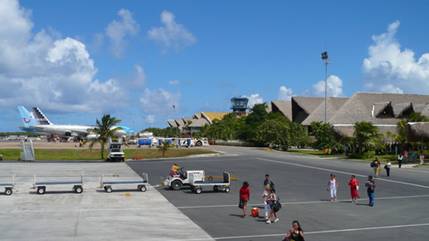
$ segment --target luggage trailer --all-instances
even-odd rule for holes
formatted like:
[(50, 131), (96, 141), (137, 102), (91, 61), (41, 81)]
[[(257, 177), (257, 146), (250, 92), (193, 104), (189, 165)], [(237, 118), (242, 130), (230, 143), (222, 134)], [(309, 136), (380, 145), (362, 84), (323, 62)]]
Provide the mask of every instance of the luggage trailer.
[(113, 186), (115, 186), (125, 188), (131, 186), (136, 186), (138, 191), (144, 192), (147, 191), (148, 181), (148, 174), (146, 173), (142, 173), (142, 177), (133, 179), (123, 179), (105, 180), (105, 176), (103, 175), (100, 179), (100, 187), (104, 189), (107, 193), (111, 193), (113, 190)]
[(215, 193), (216, 192), (222, 191), (228, 193), (230, 192), (231, 178), (231, 174), (228, 172), (223, 172), (223, 179), (222, 181), (216, 180), (210, 179), (212, 180), (194, 181), (194, 179), (192, 173), (190, 179), (191, 187), (192, 191), (196, 193), (196, 194), (200, 194), (204, 190), (212, 189)]
[(60, 187), (67, 186), (72, 186), (72, 191), (79, 194), (83, 192), (83, 176), (80, 176), (80, 179), (72, 180), (68, 180), (60, 181), (62, 180), (54, 181), (37, 181), (36, 176), (35, 174), (34, 176), (33, 189), (36, 189), (37, 194), (45, 194), (46, 190), (48, 186), (62, 186)]
[(8, 196), (13, 194), (13, 190), (15, 186), (15, 176), (14, 174), (11, 178), (11, 182), (0, 182), (0, 190), (3, 189), (3, 193)]

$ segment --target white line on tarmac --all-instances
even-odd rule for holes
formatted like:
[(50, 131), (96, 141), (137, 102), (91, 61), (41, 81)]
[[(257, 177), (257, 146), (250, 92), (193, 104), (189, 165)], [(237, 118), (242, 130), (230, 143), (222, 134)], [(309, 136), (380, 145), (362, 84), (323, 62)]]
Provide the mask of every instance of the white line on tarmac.
[[(318, 167), (303, 164), (293, 163), (282, 161), (275, 160), (263, 158), (256, 158), (256, 159), (268, 162), (276, 163), (281, 164), (294, 166), (312, 169), (324, 171), (331, 172), (339, 173), (347, 175), (353, 175), (361, 177), (367, 177), (367, 175), (365, 175), (349, 172), (333, 169)], [(387, 182), (395, 183), (400, 184), (412, 186), (422, 188), (429, 189), (429, 186), (413, 183), (401, 181), (390, 179), (381, 178), (377, 177), (376, 180), (381, 180)]]
[[(334, 233), (345, 232), (356, 232), (361, 231), (378, 230), (393, 229), (400, 228), (421, 227), (429, 226), (429, 223), (420, 223), (418, 224), (411, 224), (399, 225), (383, 226), (371, 227), (353, 228), (347, 229), (325, 230), (305, 232), (305, 235), (324, 234)], [(282, 234), (278, 233), (276, 234), (271, 234), (253, 235), (235, 236), (213, 237), (216, 240), (243, 239), (254, 238), (258, 238), (277, 237), (286, 235), (283, 232)]]
[[(236, 207), (238, 205), (232, 204), (228, 204), (224, 205), (209, 205), (187, 206), (180, 206), (176, 207), (179, 209), (193, 209), (214, 208)], [(425, 195), (421, 195), (399, 196), (393, 196), (381, 197), (377, 197), (377, 200), (393, 200), (402, 199), (423, 198), (429, 198), (429, 194)], [(282, 205), (298, 205), (317, 204), (327, 204), (332, 202), (328, 201), (324, 201), (318, 200), (316, 201), (306, 201), (286, 202), (282, 202)], [(337, 200), (337, 202), (351, 202), (351, 199), (340, 199), (342, 200)], [(260, 203), (255, 203), (257, 204), (247, 204), (250, 206), (261, 206), (264, 204)], [(362, 198), (361, 198), (357, 200), (360, 201), (365, 201), (368, 199)]]

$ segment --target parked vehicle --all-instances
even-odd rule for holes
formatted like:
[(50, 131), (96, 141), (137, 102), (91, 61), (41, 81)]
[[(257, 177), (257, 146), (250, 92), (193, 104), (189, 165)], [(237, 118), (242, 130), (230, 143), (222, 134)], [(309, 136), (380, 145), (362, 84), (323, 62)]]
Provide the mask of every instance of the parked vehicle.
[(179, 173), (178, 175), (168, 176), (164, 181), (164, 185), (169, 188), (175, 190), (180, 190), (182, 187), (191, 185), (189, 177), (193, 176), (192, 177), (194, 181), (203, 181), (205, 178), (205, 172), (202, 170), (186, 170), (186, 171), (182, 168)]
[(121, 162), (125, 161), (125, 155), (122, 148), (122, 143), (118, 142), (110, 142), (109, 147), (109, 152), (107, 157), (107, 161), (121, 161)]
[(209, 142), (207, 138), (201, 138), (194, 140), (195, 146), (209, 146)]

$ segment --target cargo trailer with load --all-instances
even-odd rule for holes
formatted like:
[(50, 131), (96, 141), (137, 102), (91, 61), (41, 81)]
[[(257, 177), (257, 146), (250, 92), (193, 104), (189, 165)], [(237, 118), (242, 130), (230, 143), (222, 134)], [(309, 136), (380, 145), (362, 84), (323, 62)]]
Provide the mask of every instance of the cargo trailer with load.
[(194, 174), (190, 174), (189, 181), (192, 191), (198, 194), (202, 193), (204, 191), (208, 190), (216, 192), (222, 191), (223, 192), (229, 193), (230, 191), (231, 180), (231, 176), (229, 172), (223, 172), (222, 178), (221, 180), (213, 178), (209, 178), (201, 180), (198, 178), (194, 178)]

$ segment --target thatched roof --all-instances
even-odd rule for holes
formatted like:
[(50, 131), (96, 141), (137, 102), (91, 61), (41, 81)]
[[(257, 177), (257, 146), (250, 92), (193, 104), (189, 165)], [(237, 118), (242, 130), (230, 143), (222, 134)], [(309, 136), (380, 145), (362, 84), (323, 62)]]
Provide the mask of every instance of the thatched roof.
[(189, 120), (190, 122), (189, 127), (199, 128), (204, 126), (210, 124), (206, 119), (202, 118), (198, 119), (193, 119)]
[(428, 117), (429, 117), (429, 104), (428, 104), (422, 109), (421, 114)]
[(292, 121), (296, 122), (297, 123), (302, 123), (320, 104), (324, 99), (325, 98), (317, 97), (303, 97), (295, 96), (297, 97), (292, 97), (291, 102), (292, 100)]
[(292, 105), (290, 99), (289, 101), (283, 100), (277, 100), (271, 102), (271, 111), (275, 112), (279, 112), (284, 115), (284, 116), (290, 120), (292, 120)]
[[(329, 97), (328, 99), (327, 97), (326, 108), (326, 114), (328, 121), (337, 111), (348, 99), (349, 98), (333, 97)], [(310, 114), (301, 124), (305, 125), (309, 125), (313, 122), (315, 122), (324, 121), (325, 115), (325, 103), (323, 100), (316, 109), (310, 113)]]
[(415, 139), (422, 139), (420, 138), (428, 139), (429, 137), (429, 122), (409, 122), (408, 124), (411, 136)]
[(168, 120), (167, 122), (170, 127), (178, 127), (178, 125), (175, 120)]
[(360, 121), (365, 121), (380, 125), (396, 125), (399, 119), (392, 116), (383, 116), (383, 118), (377, 118), (377, 115), (390, 106), (396, 106), (397, 111), (402, 109), (398, 108), (405, 103), (412, 103), (412, 106), (429, 103), (429, 95), (399, 94), (377, 93), (356, 93), (349, 99), (342, 106), (329, 121), (332, 125), (351, 124)]
[(396, 118), (401, 118), (404, 114), (408, 112), (412, 112), (414, 111), (413, 106), (414, 105), (410, 102), (406, 102), (408, 103), (399, 103), (392, 105), (394, 114)]
[(291, 99), (305, 111), (308, 113), (310, 113), (318, 107), (323, 100), (324, 102), (324, 98), (320, 97), (308, 97), (296, 96)]

